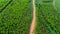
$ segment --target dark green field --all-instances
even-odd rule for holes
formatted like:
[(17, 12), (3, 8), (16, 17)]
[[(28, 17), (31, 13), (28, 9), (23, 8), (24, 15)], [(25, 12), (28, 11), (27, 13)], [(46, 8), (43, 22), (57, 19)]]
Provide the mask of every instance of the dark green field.
[(7, 1), (3, 0), (0, 0), (0, 34), (29, 34), (29, 30), (32, 19), (32, 15), (33, 11), (31, 10), (33, 10), (32, 5), (32, 1), (30, 0), (5, 0)]

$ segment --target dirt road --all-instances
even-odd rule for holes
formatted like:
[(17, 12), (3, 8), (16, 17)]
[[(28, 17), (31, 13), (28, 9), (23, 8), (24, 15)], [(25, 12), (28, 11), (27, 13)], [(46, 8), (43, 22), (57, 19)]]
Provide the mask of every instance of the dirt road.
[(36, 21), (36, 13), (35, 4), (35, 0), (32, 0), (33, 6), (33, 18), (30, 29), (30, 33), (28, 34), (34, 34), (35, 25)]

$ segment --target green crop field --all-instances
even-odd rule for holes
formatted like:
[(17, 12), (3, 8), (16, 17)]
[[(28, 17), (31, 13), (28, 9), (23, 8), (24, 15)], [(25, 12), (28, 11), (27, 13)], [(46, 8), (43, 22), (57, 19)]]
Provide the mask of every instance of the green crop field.
[(33, 10), (32, 5), (32, 1), (30, 0), (0, 0), (0, 34), (29, 34), (29, 30), (32, 19), (32, 15), (33, 11), (31, 10)]
[[(60, 11), (59, 13), (60, 9), (59, 11), (60, 7), (60, 1), (59, 3), (60, 0), (56, 0), (55, 3), (56, 1), (55, 8), (53, 2), (55, 0), (37, 0), (39, 1), (35, 0), (36, 9), (37, 11), (36, 10), (37, 16), (37, 21), (36, 19), (37, 24), (36, 22), (35, 34), (60, 34)], [(58, 10), (55, 9), (56, 7), (57, 9)]]

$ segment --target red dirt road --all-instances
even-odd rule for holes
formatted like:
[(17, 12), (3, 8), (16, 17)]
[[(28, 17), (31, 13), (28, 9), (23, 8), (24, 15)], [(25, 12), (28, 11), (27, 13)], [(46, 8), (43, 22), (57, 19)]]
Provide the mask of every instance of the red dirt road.
[(35, 0), (32, 0), (33, 6), (33, 18), (32, 23), (30, 29), (30, 33), (28, 34), (34, 34), (35, 25), (36, 21), (36, 13), (35, 4)]

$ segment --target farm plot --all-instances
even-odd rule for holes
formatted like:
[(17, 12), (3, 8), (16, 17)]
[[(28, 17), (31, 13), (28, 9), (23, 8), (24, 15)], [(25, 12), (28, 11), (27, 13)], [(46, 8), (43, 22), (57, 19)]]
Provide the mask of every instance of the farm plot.
[[(36, 0), (36, 4), (35, 2), (36, 6), (37, 19), (36, 21), (37, 21), (35, 30), (35, 34), (60, 34), (59, 31), (60, 33), (60, 19), (59, 21), (60, 17), (59, 15), (60, 15), (59, 11), (56, 10), (53, 4), (53, 0), (45, 0), (47, 1), (43, 0), (44, 1), (38, 0), (39, 1)], [(57, 1), (58, 0), (56, 0), (56, 1)]]
[[(5, 0), (7, 1), (3, 0), (0, 0), (0, 2), (3, 2), (1, 3), (0, 4), (3, 4), (1, 5), (0, 6), (1, 7), (0, 10), (2, 9), (4, 10), (0, 12), (0, 34), (29, 34), (29, 30), (32, 19), (32, 15), (33, 11), (31, 10), (33, 10), (32, 5), (32, 1), (30, 0)], [(9, 1), (10, 1), (10, 2), (9, 3)], [(6, 4), (6, 5), (5, 6), (5, 4)]]

